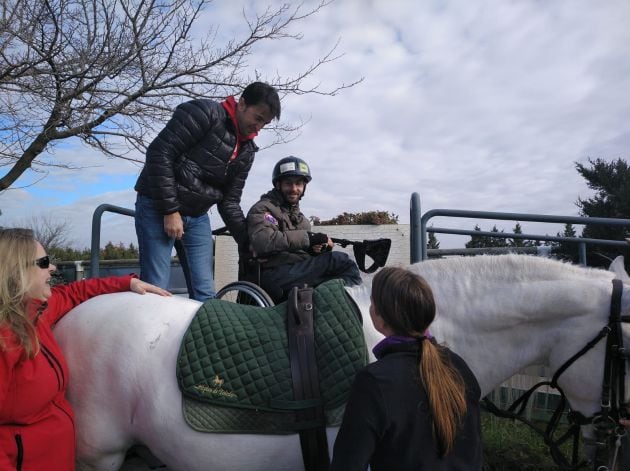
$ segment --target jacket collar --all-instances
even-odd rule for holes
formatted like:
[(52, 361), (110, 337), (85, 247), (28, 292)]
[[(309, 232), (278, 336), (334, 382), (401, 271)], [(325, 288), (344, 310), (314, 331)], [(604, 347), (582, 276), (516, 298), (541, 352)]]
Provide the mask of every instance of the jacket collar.
[(27, 301), (26, 308), (29, 319), (35, 324), (36, 324), (39, 318), (48, 305), (47, 302), (42, 301), (38, 300), (31, 299)]
[(373, 347), (373, 352), (376, 358), (380, 359), (391, 353), (402, 352), (418, 352), (420, 348), (421, 340), (418, 338), (394, 335), (386, 337)]
[(226, 111), (233, 125), (236, 132), (237, 140), (240, 143), (250, 140), (257, 136), (257, 133), (253, 133), (246, 135), (242, 135), (239, 128), (238, 121), (236, 117), (237, 109), (237, 103), (234, 96), (228, 96), (221, 104)]

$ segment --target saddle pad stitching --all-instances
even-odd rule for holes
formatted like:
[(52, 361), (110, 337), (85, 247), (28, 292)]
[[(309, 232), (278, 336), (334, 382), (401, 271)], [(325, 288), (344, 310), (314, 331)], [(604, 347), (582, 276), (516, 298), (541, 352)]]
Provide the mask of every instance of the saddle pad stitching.
[[(266, 309), (215, 301), (202, 306), (199, 312), (211, 310), (202, 320), (198, 314), (193, 321), (199, 324), (199, 331), (187, 334), (179, 351), (188, 355), (188, 365), (178, 357), (178, 380), (185, 396), (226, 406), (239, 400), (239, 395), (246, 395), (248, 400), (237, 407), (274, 411), (268, 405), (269, 398), (291, 401), (293, 395), (291, 387), (288, 357), (272, 348), (280, 342), (286, 345), (286, 321), (284, 317), (285, 306), (281, 305)], [(318, 364), (329, 365), (329, 371), (336, 371), (346, 377), (353, 377), (359, 367), (366, 363), (367, 356), (362, 329), (353, 306), (339, 281), (324, 283), (314, 291), (315, 315), (318, 320), (315, 333), (318, 348), (316, 354)], [(327, 409), (345, 403), (350, 384), (340, 386), (336, 375), (324, 374), (319, 376), (323, 390), (332, 390), (334, 394), (321, 394), (326, 400)], [(326, 312), (339, 310), (342, 305), (343, 326), (352, 332), (340, 331), (333, 316), (326, 316)], [(202, 372), (210, 369), (214, 374), (215, 384), (209, 384)], [(239, 328), (235, 328), (231, 321), (236, 311), (241, 311)], [(216, 336), (213, 327), (218, 324), (223, 327), (224, 334)], [(204, 381), (207, 390), (190, 389), (200, 385)], [(227, 358), (231, 359), (216, 369), (216, 365)], [(248, 343), (247, 351), (243, 351), (242, 341)], [(224, 388), (227, 377), (229, 388)]]

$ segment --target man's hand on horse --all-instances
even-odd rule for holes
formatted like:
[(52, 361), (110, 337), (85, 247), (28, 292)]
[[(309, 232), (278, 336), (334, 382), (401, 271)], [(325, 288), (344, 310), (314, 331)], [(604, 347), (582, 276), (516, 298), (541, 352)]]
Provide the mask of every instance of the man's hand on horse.
[(166, 290), (136, 278), (132, 278), (130, 284), (130, 290), (136, 293), (143, 295), (147, 293), (152, 293), (157, 294), (161, 296), (173, 296), (170, 292)]

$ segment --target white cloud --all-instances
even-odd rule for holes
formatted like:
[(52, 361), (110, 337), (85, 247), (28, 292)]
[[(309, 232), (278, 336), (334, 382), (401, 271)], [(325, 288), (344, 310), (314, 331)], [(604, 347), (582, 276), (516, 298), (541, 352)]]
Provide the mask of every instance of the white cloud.
[[(594, 3), (588, 0), (545, 2), (533, 0), (510, 2), (496, 0), (435, 2), (338, 0), (298, 26), (303, 40), (270, 42), (254, 50), (248, 65), (270, 76), (294, 74), (324, 54), (340, 39), (342, 58), (320, 69), (314, 78), (326, 89), (364, 77), (364, 82), (334, 97), (309, 95), (287, 97), (283, 103), (283, 121), (308, 120), (297, 140), (260, 151), (244, 192), (243, 206), (246, 210), (270, 185), (270, 174), (275, 160), (292, 153), (310, 162), (314, 177), (302, 206), (305, 213), (327, 219), (342, 213), (380, 209), (399, 214), (402, 223), (409, 219), (409, 200), (412, 192), (420, 193), (424, 209), (447, 208), (567, 215), (577, 215), (576, 199), (590, 195), (574, 164), (589, 158), (630, 158), (629, 103), (625, 91), (630, 89), (630, 28), (630, 4), (622, 0)], [(91, 195), (56, 207), (36, 199), (30, 188), (0, 194), (1, 222), (41, 208), (76, 218), (77, 239), (88, 240), (91, 213), (100, 202), (131, 206), (134, 200), (133, 190)], [(84, 148), (58, 150), (56, 156), (67, 161), (102, 165), (71, 173), (54, 171), (40, 184), (80, 193), (82, 186), (138, 175), (138, 166), (96, 157)], [(267, 3), (240, 1), (212, 3), (197, 29), (208, 30), (210, 25), (220, 25), (217, 42), (243, 30), (241, 8), (261, 10)], [(102, 239), (128, 241), (134, 226), (111, 219), (111, 232)], [(456, 221), (452, 224), (470, 229), (475, 223)], [(271, 137), (263, 132), (258, 143), (266, 145)], [(480, 221), (482, 228), (490, 228), (495, 222)], [(513, 224), (497, 222), (498, 226), (510, 230)], [(214, 227), (223, 224), (213, 212)], [(542, 231), (555, 234), (559, 226)], [(307, 0), (305, 8), (317, 3)]]

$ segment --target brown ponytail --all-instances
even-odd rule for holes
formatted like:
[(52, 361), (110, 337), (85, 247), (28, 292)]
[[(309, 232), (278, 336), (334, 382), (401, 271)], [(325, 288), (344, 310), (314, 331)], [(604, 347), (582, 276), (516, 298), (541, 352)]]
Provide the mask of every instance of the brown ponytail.
[[(377, 313), (396, 335), (419, 337), (423, 335), (435, 317), (436, 308), (432, 291), (426, 280), (419, 275), (399, 267), (385, 267), (373, 278), (371, 301)], [(421, 380), (427, 394), (433, 419), (433, 427), (440, 449), (440, 455), (446, 455), (452, 450), (458, 429), (467, 411), (464, 380), (449, 360), (445, 348), (435, 344), (430, 339), (423, 339), (422, 348), (418, 368)]]
[(423, 340), (422, 345), (422, 351), (419, 369), (421, 379), (427, 393), (433, 418), (434, 432), (441, 446), (440, 455), (444, 456), (451, 451), (458, 429), (467, 410), (465, 394), (465, 385), (462, 377), (449, 360), (443, 347), (434, 344), (429, 340)]

